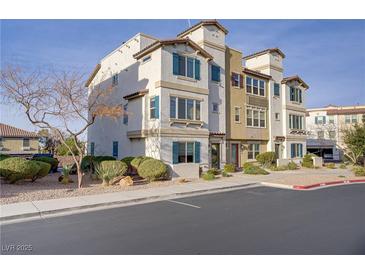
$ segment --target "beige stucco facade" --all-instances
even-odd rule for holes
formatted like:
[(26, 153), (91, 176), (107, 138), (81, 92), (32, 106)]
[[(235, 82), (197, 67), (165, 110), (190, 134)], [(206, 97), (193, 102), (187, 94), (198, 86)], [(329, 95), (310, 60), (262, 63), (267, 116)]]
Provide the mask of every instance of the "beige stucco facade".
[(29, 140), (29, 146), (24, 148), (23, 143), (24, 138), (5, 137), (1, 137), (1, 143), (0, 147), (1, 147), (0, 153), (3, 154), (20, 155), (24, 155), (38, 153), (39, 151), (39, 145), (38, 138), (28, 138)]

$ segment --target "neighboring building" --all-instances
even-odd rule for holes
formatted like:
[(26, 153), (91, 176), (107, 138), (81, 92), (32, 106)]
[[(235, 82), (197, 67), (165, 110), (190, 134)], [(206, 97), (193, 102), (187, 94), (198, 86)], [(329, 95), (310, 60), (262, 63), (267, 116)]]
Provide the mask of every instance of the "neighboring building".
[(17, 128), (6, 124), (0, 123), (0, 154), (5, 154), (17, 156), (29, 156), (39, 152), (39, 137), (36, 133)]
[(343, 130), (353, 126), (354, 124), (362, 122), (365, 117), (365, 105), (357, 106), (346, 106), (342, 107), (331, 105), (323, 108), (315, 108), (307, 109), (307, 114), (306, 118), (307, 128), (309, 132), (309, 136), (307, 142), (307, 150), (309, 153), (313, 153), (322, 157), (326, 160), (338, 161), (342, 160), (343, 154), (341, 147), (344, 147), (342, 130)]
[(239, 167), (246, 161), (254, 160), (257, 154), (266, 151), (276, 151), (280, 158), (294, 158), (301, 157), (306, 149), (305, 120), (305, 91), (308, 87), (298, 76), (283, 78), (282, 59), (286, 56), (278, 49), (269, 49), (243, 58), (246, 65), (242, 66), (242, 53), (226, 46), (225, 38), (228, 32), (217, 20), (205, 20), (178, 34), (177, 39), (161, 40), (139, 33), (102, 59), (88, 80), (89, 94), (96, 88), (112, 87), (115, 92), (112, 98), (123, 98), (123, 104), (126, 114), (120, 119), (98, 118), (88, 131), (88, 153), (98, 155), (108, 154), (120, 158), (127, 156), (145, 155), (160, 159), (171, 165), (183, 163), (198, 163), (204, 167), (222, 168), (226, 162), (233, 162)]
[[(177, 38), (166, 40), (160, 40), (144, 34), (137, 34), (103, 59), (92, 74), (87, 83), (91, 93), (94, 87), (111, 86), (115, 91), (115, 98), (124, 98), (123, 104), (127, 114), (121, 119), (117, 121), (106, 118), (98, 118), (88, 131), (88, 150), (90, 154), (111, 154), (118, 158), (129, 156), (145, 155), (160, 159), (171, 165), (182, 163), (198, 163), (206, 167), (215, 165), (221, 167), (225, 162), (225, 35), (229, 32), (216, 21), (204, 21), (179, 34)], [(209, 152), (214, 148), (213, 155)]]

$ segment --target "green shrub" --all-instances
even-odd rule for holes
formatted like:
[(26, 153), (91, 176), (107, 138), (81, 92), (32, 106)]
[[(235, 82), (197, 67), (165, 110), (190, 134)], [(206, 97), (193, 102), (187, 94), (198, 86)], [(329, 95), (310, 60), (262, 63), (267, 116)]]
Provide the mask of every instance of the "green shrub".
[(103, 185), (109, 185), (110, 180), (111, 180), (119, 176), (120, 176), (124, 175), (127, 170), (127, 165), (123, 162), (115, 160), (107, 160), (103, 161), (99, 164), (95, 166), (95, 170), (99, 178), (103, 180)]
[(135, 157), (131, 162), (131, 166), (138, 170), (138, 168), (141, 164), (143, 162), (147, 160), (153, 159), (152, 157), (144, 156), (137, 156), (139, 157)]
[(225, 164), (224, 167), (224, 172), (230, 173), (234, 173), (236, 169), (235, 165), (233, 164)]
[(37, 157), (32, 160), (44, 162), (50, 164), (51, 166), (51, 170), (54, 172), (56, 172), (58, 167), (59, 162), (56, 158), (48, 157)]
[[(83, 172), (88, 172), (93, 170), (93, 164), (92, 166), (93, 160), (94, 157), (90, 155), (86, 155), (88, 156), (84, 156), (81, 162), (81, 168)], [(67, 170), (70, 167), (66, 167)], [(62, 167), (65, 168), (65, 166)], [(71, 167), (70, 168), (71, 170)]]
[(288, 170), (288, 166), (280, 166), (278, 167), (274, 165), (270, 167), (270, 170), (275, 171), (283, 171)]
[(64, 165), (62, 168), (62, 175), (60, 180), (59, 181), (64, 184), (72, 183), (73, 182), (70, 178), (71, 168), (72, 170), (72, 165)]
[(225, 171), (222, 172), (222, 177), (232, 177), (232, 175)]
[(124, 158), (120, 160), (125, 163), (129, 166), (131, 166), (131, 164), (132, 160), (136, 157), (130, 156), (126, 156), (128, 157), (124, 157)]
[(252, 162), (247, 162), (243, 164), (243, 169), (244, 169), (254, 166)]
[(163, 178), (167, 173), (167, 166), (162, 161), (155, 159), (147, 159), (142, 161), (142, 162), (138, 167), (137, 172), (138, 170), (138, 175), (145, 179), (147, 179), (150, 181), (157, 180), (155, 179)]
[(0, 154), (0, 161), (2, 161), (3, 160), (12, 157), (10, 155), (2, 154)]
[(246, 166), (248, 167), (244, 168), (244, 172), (245, 174), (260, 175), (267, 175), (270, 173), (268, 172), (262, 168), (257, 166), (255, 166), (251, 165), (253, 166)]
[(295, 163), (292, 161), (289, 163), (288, 162), (287, 168), (290, 170), (294, 170), (298, 169), (299, 166)]
[[(116, 160), (116, 158), (112, 156), (96, 156), (86, 155), (88, 156), (84, 156), (81, 162), (81, 168), (83, 172), (90, 172), (90, 170), (93, 174), (95, 170), (95, 167), (104, 161), (111, 161)], [(73, 171), (76, 167), (75, 165), (72, 169), (71, 173), (76, 173)]]
[(40, 166), (34, 161), (25, 160), (25, 159), (17, 157), (11, 157), (0, 161), (0, 176), (3, 177), (11, 183), (13, 183), (19, 180), (26, 179), (32, 179), (40, 170)]
[(256, 160), (260, 163), (260, 165), (264, 167), (268, 167), (276, 163), (276, 159), (277, 159), (275, 152), (263, 152), (265, 153), (260, 153), (260, 154), (256, 156)]
[(357, 166), (356, 166), (351, 170), (354, 172), (355, 176), (365, 176), (365, 167)]
[(312, 160), (313, 154), (306, 154), (303, 158), (302, 165), (303, 167), (310, 168), (314, 168), (313, 163), (313, 158)]
[(37, 174), (31, 178), (33, 182), (38, 179), (44, 177), (48, 175), (51, 169), (51, 164), (45, 162), (33, 160), (31, 160), (39, 166), (39, 170)]
[(341, 169), (346, 169), (347, 168), (346, 164), (342, 163), (341, 163), (339, 167)]
[(216, 168), (210, 168), (212, 169), (208, 169), (207, 172), (208, 173), (210, 173), (214, 175), (219, 175), (221, 173), (220, 170), (219, 170)]
[(327, 163), (326, 165), (325, 163), (325, 167), (329, 168), (330, 169), (336, 169), (335, 163)]
[(202, 176), (203, 179), (206, 180), (211, 181), (209, 180), (214, 180), (215, 179), (215, 175), (211, 173), (203, 173)]

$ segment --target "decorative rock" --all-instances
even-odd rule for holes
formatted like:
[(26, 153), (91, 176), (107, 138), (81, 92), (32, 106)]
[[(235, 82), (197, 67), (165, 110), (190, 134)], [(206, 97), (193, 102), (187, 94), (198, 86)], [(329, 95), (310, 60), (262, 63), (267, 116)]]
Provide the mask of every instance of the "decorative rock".
[(121, 179), (120, 178), (119, 185), (122, 186), (131, 186), (133, 185), (133, 181), (131, 177), (129, 176), (127, 176), (125, 177)]

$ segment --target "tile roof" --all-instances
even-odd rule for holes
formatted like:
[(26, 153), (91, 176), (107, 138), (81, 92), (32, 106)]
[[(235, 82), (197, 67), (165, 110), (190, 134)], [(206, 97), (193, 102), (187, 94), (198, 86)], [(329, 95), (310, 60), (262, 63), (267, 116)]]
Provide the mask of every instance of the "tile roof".
[(260, 51), (243, 57), (243, 59), (250, 59), (254, 57), (255, 57), (268, 53), (275, 52), (279, 54), (282, 58), (285, 58), (285, 54), (278, 48), (277, 47), (275, 48), (271, 48)]
[(257, 71), (246, 68), (243, 68), (242, 70), (244, 73), (252, 75), (266, 79), (268, 79), (268, 80), (272, 78), (271, 76)]
[(27, 137), (31, 137), (35, 138), (38, 137), (38, 134), (33, 132), (31, 132), (21, 129), (11, 126), (6, 124), (0, 123), (0, 136), (3, 137), (20, 137), (22, 138)]
[(228, 34), (228, 30), (221, 25), (217, 20), (203, 20), (190, 27), (184, 31), (178, 34), (177, 37), (181, 37), (187, 34), (188, 33), (193, 31), (197, 29), (202, 26), (209, 25), (214, 25), (224, 32), (226, 34)]
[(280, 82), (284, 84), (291, 81), (296, 80), (300, 83), (307, 89), (310, 87), (297, 75), (292, 76), (283, 78), (284, 79)]
[(188, 38), (176, 38), (178, 39), (159, 40), (142, 49), (142, 50), (138, 52), (133, 55), (134, 58), (139, 59), (148, 54), (152, 52), (162, 46), (167, 45), (182, 44), (186, 43), (187, 44), (196, 50), (204, 57), (209, 59), (213, 59), (213, 56), (211, 55), (197, 44)]

